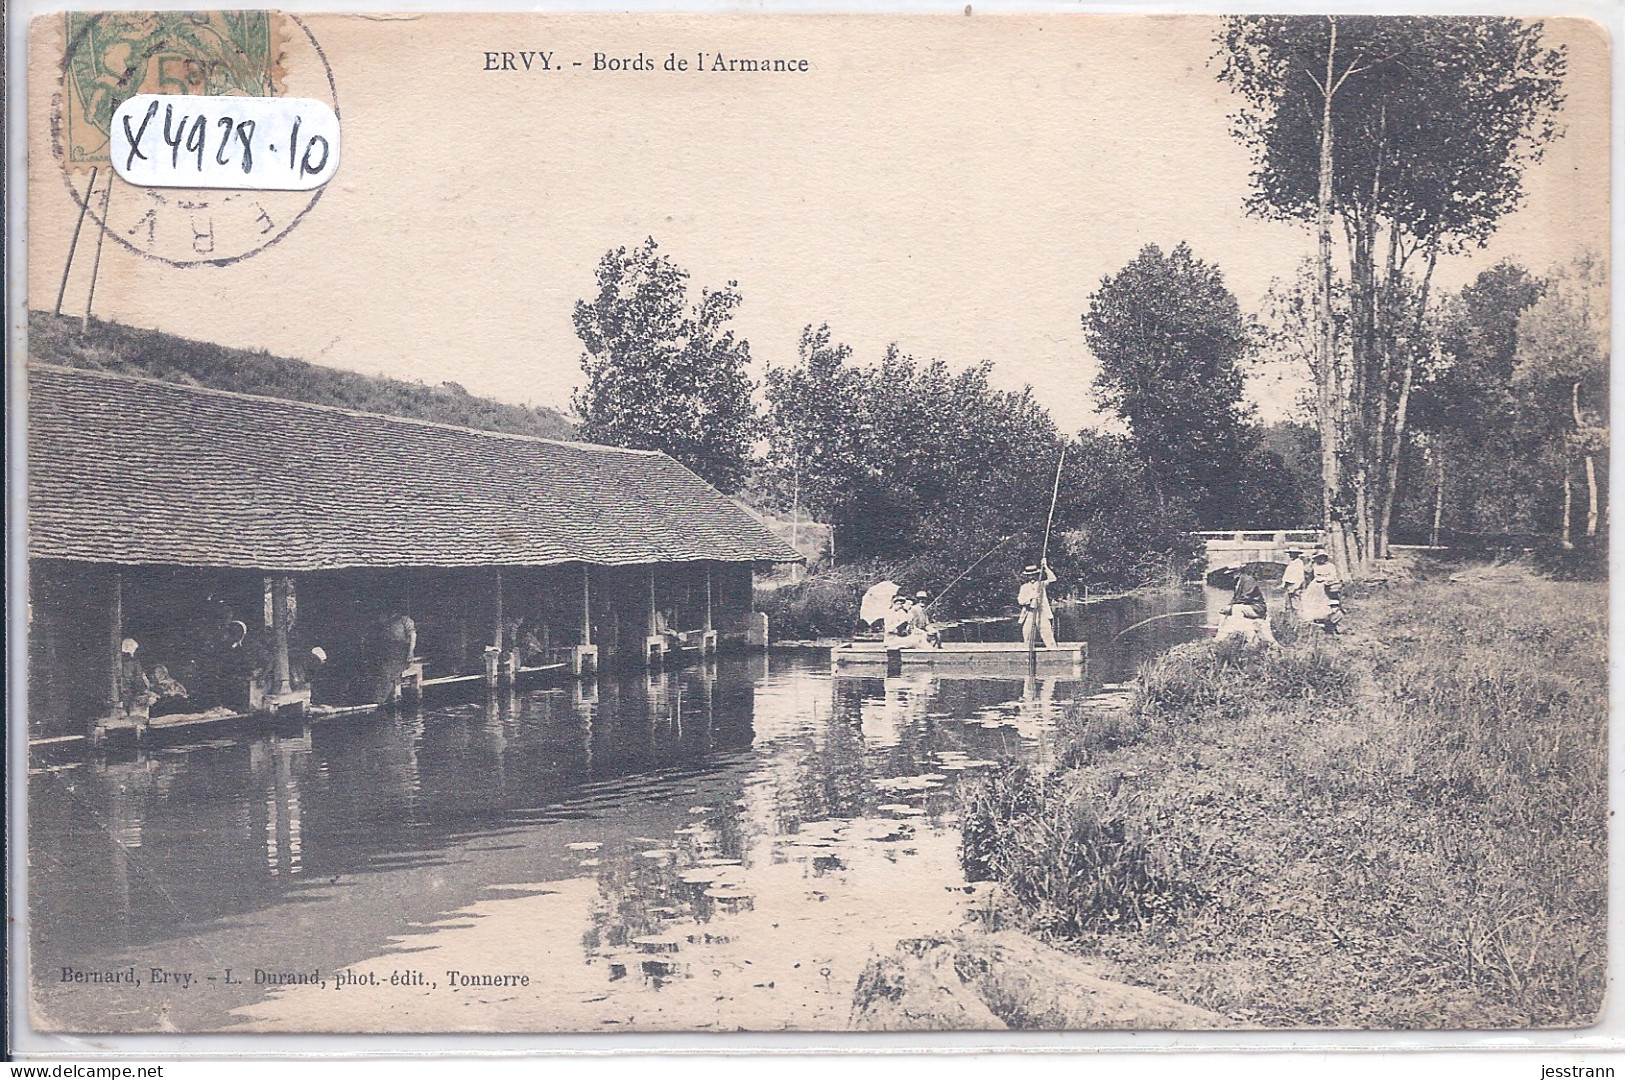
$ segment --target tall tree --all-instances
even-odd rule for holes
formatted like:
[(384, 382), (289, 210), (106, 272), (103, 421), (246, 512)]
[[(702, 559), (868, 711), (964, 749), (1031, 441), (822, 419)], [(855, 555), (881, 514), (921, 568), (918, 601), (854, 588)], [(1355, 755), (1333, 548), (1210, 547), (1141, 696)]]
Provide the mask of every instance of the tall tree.
[(1587, 496), (1585, 535), (1593, 538), (1598, 532), (1601, 499), (1597, 460), (1608, 447), (1609, 301), (1607, 269), (1597, 255), (1587, 254), (1549, 276), (1545, 293), (1528, 309), (1518, 323), (1514, 383), (1522, 395), (1533, 428), (1549, 432), (1548, 441), (1557, 447), (1563, 485), (1562, 546), (1572, 546), (1573, 466), (1582, 466)]
[(1238, 303), (1215, 266), (1199, 260), (1183, 242), (1167, 255), (1151, 244), (1119, 272), (1102, 280), (1082, 318), (1086, 342), (1101, 366), (1094, 385), (1103, 403), (1127, 423), (1135, 450), (1146, 463), (1159, 501), (1188, 505), (1205, 528), (1247, 525), (1249, 472), (1256, 467), (1259, 438), (1242, 403), (1244, 380), (1239, 364), (1251, 347)]
[(835, 524), (843, 554), (899, 556), (924, 552), (963, 553), (1044, 518), (1061, 439), (1052, 420), (1027, 389), (1012, 393), (992, 388), (990, 362), (955, 373), (939, 360), (922, 363), (890, 346), (878, 365), (851, 365), (849, 347), (835, 342), (826, 326), (804, 330), (797, 366), (767, 371), (769, 471), (779, 503), (796, 502)]
[(760, 428), (747, 369), (750, 359), (749, 342), (737, 338), (729, 324), (741, 300), (736, 281), (719, 290), (703, 289), (698, 301), (690, 305), (687, 286), (688, 274), (660, 252), (654, 238), (634, 249), (618, 248), (606, 253), (597, 267), (597, 295), (574, 305), (574, 325), (586, 349), (581, 363), (588, 382), (571, 396), (585, 438), (615, 445), (664, 451), (725, 492), (737, 491), (745, 477)]
[[(943, 587), (969, 569), (939, 612), (984, 610), (1008, 602), (1010, 583), (1020, 566), (1036, 557), (1043, 535), (1061, 447), (1067, 446), (1048, 557), (1063, 582), (1088, 588), (1130, 587), (1183, 572), (1191, 560), (1193, 519), (1183, 503), (1160, 508), (1152, 493), (1147, 469), (1123, 437), (1086, 433), (1067, 441), (1027, 388), (1012, 392), (993, 388), (991, 362), (954, 373), (941, 361), (919, 362), (891, 345), (878, 363), (859, 366), (826, 326), (804, 329), (797, 364), (767, 370), (768, 434), (764, 492), (781, 506), (798, 503), (837, 527), (842, 558), (907, 558), (911, 577)], [(1291, 486), (1260, 472), (1256, 481), (1284, 492)]]
[(1127, 437), (1083, 430), (1068, 451), (1062, 483), (1062, 500), (1057, 511), (1059, 545), (1052, 541), (1052, 552), (1059, 546), (1082, 588), (1091, 591), (1122, 589), (1180, 580), (1192, 565), (1201, 542), (1192, 534), (1197, 524), (1185, 505), (1160, 506), (1145, 497), (1150, 484), (1148, 466)]
[(1413, 528), (1423, 525), (1435, 544), (1450, 510), (1449, 528), (1472, 533), (1507, 534), (1531, 530), (1525, 509), (1536, 483), (1530, 472), (1533, 450), (1516, 425), (1513, 382), (1520, 317), (1542, 296), (1543, 283), (1523, 268), (1504, 261), (1482, 272), (1456, 295), (1445, 297), (1439, 312), (1439, 348), (1435, 362), (1419, 367), (1412, 402), (1412, 420), (1418, 436), (1417, 456), (1428, 477), (1427, 496), (1412, 499)]
[(765, 470), (775, 501), (798, 512), (805, 510), (830, 523), (846, 521), (878, 478), (878, 464), (867, 398), (870, 383), (863, 371), (850, 364), (851, 347), (834, 341), (828, 323), (815, 328), (809, 325), (802, 331), (796, 366), (768, 368), (765, 378), (767, 453)]
[(1281, 461), (1284, 472), (1282, 480), (1281, 513), (1273, 521), (1296, 528), (1310, 527), (1320, 519), (1320, 459), (1318, 431), (1311, 425), (1295, 420), (1282, 420), (1267, 425), (1262, 432), (1263, 448)]
[(1018, 530), (1029, 530), (1035, 545), (1041, 538), (1063, 439), (1052, 418), (1027, 387), (1014, 391), (996, 390), (991, 384), (991, 360), (954, 373), (941, 360), (921, 363), (890, 349), (876, 374), (882, 384), (909, 388), (906, 398), (894, 400), (876, 427), (883, 456), (894, 465), (892, 475), (918, 499), (918, 536), (921, 543), (947, 551), (977, 551)]
[[(1314, 222), (1318, 243), (1316, 336), (1317, 419), (1321, 434), (1323, 515), (1335, 555), (1349, 573), (1386, 551), (1416, 365), (1432, 350), (1425, 319), (1433, 271), (1440, 256), (1486, 242), (1499, 220), (1521, 202), (1523, 171), (1558, 132), (1554, 117), (1562, 102), (1563, 51), (1544, 47), (1542, 24), (1506, 18), (1244, 16), (1229, 18), (1220, 36), (1221, 79), (1244, 98), (1232, 132), (1253, 151), (1255, 169), (1249, 209), (1265, 217)], [(1333, 247), (1334, 220), (1343, 224), (1348, 294), (1347, 363), (1337, 348)]]

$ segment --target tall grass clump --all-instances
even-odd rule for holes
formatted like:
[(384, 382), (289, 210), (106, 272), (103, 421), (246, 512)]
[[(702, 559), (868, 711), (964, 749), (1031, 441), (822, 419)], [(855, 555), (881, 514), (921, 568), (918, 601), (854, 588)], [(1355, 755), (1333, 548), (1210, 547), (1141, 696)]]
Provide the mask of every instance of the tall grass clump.
[(1191, 643), (1174, 647), (1146, 664), (1139, 673), (1131, 710), (1150, 722), (1173, 726), (1218, 715), (1236, 717), (1265, 698), (1287, 698), (1295, 702), (1345, 699), (1353, 689), (1354, 675), (1347, 661), (1323, 635), (1304, 636), (1296, 644), (1276, 650), (1249, 644), (1239, 638)]
[(1552, 581), (1517, 566), (1457, 573), (1450, 581), (1402, 581), (1349, 608), (1348, 633), (1334, 639), (1300, 626), (1277, 650), (1210, 641), (1177, 647), (1143, 667), (1127, 706), (1112, 716), (1080, 706), (1062, 723), (1053, 770), (990, 776), (965, 792), (965, 866), (972, 876), (1000, 882), (1005, 917), (1074, 943), (1117, 974), (1250, 1024), (1273, 1026), (1516, 1027), (1586, 1024), (1600, 1009), (1606, 970), (1606, 586)]
[(964, 799), (965, 840), (962, 859), (971, 880), (997, 880), (1026, 913), (1026, 922), (1036, 929), (1065, 936), (1129, 926), (1143, 929), (1169, 918), (1202, 898), (1197, 871), (1204, 853), (1191, 845), (1193, 839), (1165, 826), (1177, 808), (1114, 785), (1104, 791), (1061, 774), (1041, 778), (1020, 767), (975, 784)]

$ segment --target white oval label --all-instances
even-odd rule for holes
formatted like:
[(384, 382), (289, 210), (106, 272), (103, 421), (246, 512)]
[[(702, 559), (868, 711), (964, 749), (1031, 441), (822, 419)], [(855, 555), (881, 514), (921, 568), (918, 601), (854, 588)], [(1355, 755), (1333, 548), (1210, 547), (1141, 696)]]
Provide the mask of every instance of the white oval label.
[(327, 182), (336, 172), (340, 154), (339, 121), (329, 106), (315, 99), (147, 94), (131, 97), (118, 108), (112, 123), (111, 160), (119, 176), (136, 186), (268, 190), (311, 190)]

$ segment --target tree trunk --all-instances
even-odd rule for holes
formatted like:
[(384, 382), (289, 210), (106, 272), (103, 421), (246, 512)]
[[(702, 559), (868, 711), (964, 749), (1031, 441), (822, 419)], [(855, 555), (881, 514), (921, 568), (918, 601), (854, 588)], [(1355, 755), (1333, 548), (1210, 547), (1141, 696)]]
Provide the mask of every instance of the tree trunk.
[(1381, 500), (1380, 514), (1373, 552), (1375, 558), (1384, 559), (1388, 557), (1389, 537), (1392, 516), (1396, 498), (1401, 454), (1404, 440), (1408, 407), (1414, 372), (1414, 358), (1408, 353), (1403, 372), (1401, 386), (1395, 410), (1391, 448), (1388, 452), (1387, 469)]
[(1599, 501), (1594, 459), (1593, 454), (1587, 453), (1585, 457), (1585, 466), (1588, 489), (1588, 503), (1586, 533), (1587, 538), (1596, 536), (1599, 518)]
[(1445, 473), (1443, 456), (1435, 451), (1436, 476), (1435, 485), (1433, 515), (1430, 536), (1430, 547), (1437, 548), (1439, 544), (1440, 531), (1444, 493)]
[[(1594, 455), (1588, 451), (1584, 457), (1588, 494), (1588, 504), (1586, 534), (1587, 538), (1596, 536), (1599, 514), (1599, 504)], [(1572, 386), (1572, 412), (1578, 436), (1584, 426), (1579, 405), (1580, 381), (1575, 381)]]
[[(1394, 483), (1397, 478), (1397, 455), (1403, 444), (1389, 435), (1403, 430), (1404, 420), (1398, 402), (1391, 406), (1389, 393), (1398, 342), (1395, 327), (1402, 286), (1398, 257), (1400, 228), (1390, 223), (1381, 287), (1373, 287), (1372, 338), (1371, 346), (1378, 370), (1374, 382), (1376, 415), (1368, 450), (1379, 488), (1374, 492), (1376, 507), (1367, 552), (1372, 559), (1387, 558), (1387, 536), (1392, 512)], [(1374, 181), (1372, 205), (1377, 206), (1377, 189)], [(1401, 395), (1401, 402), (1409, 394), (1407, 385)]]
[[(1400, 462), (1406, 431), (1409, 399), (1414, 379), (1416, 351), (1423, 335), (1432, 275), (1436, 267), (1438, 251), (1436, 245), (1430, 245), (1427, 266), (1419, 291), (1414, 328), (1406, 343), (1400, 389), (1394, 412), (1391, 441), (1386, 452), (1386, 467), (1375, 553), (1376, 558), (1386, 558), (1388, 554), (1390, 526), (1397, 493)], [(1386, 399), (1386, 382), (1381, 391)], [(1390, 349), (1395, 340), (1390, 338)]]
[(1372, 469), (1379, 467), (1372, 452), (1373, 426), (1377, 419), (1371, 406), (1372, 363), (1375, 305), (1370, 226), (1357, 208), (1343, 208), (1349, 248), (1349, 380), (1343, 407), (1346, 411), (1345, 467), (1353, 494), (1353, 527), (1354, 547), (1350, 559), (1356, 569), (1371, 557), (1373, 540)]
[(1332, 111), (1337, 38), (1337, 18), (1328, 16), (1330, 32), (1324, 81), (1322, 85), (1323, 107), (1317, 201), (1318, 264), (1318, 313), (1317, 417), (1321, 439), (1323, 522), (1332, 559), (1346, 580), (1353, 576), (1349, 531), (1338, 508), (1343, 484), (1341, 464), (1341, 420), (1348, 403), (1337, 371), (1333, 298), (1332, 240), (1333, 168), (1334, 161)]
[(1563, 468), (1563, 489), (1564, 493), (1561, 535), (1560, 540), (1561, 546), (1565, 549), (1572, 549), (1573, 545), (1571, 537), (1572, 485), (1569, 468), (1566, 462)]
[(1370, 501), (1371, 481), (1360, 439), (1351, 439), (1350, 444), (1357, 457), (1352, 480), (1355, 497), (1354, 505), (1356, 546), (1353, 557), (1357, 565), (1363, 567), (1373, 554), (1372, 545), (1373, 541), (1372, 516)]

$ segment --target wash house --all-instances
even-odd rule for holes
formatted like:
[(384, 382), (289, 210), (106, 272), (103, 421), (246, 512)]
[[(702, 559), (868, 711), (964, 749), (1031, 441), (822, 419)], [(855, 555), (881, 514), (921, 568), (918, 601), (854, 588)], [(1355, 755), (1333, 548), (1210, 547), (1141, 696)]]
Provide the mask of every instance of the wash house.
[(665, 454), (509, 435), (69, 368), (33, 365), (29, 380), (29, 710), (31, 735), (49, 737), (205, 717), (360, 704), (455, 681), (504, 682), (539, 673), (591, 676), (599, 665), (648, 664), (766, 642), (765, 617), (751, 612), (754, 568), (800, 559), (795, 550)]

